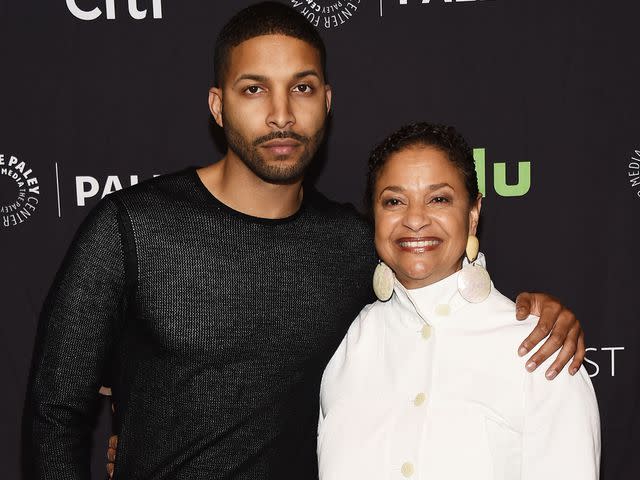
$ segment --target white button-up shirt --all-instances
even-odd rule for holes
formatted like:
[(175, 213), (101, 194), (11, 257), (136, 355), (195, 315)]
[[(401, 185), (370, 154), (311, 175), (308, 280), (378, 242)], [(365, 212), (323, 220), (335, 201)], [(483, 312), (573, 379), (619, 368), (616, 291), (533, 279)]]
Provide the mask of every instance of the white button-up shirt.
[(494, 289), (483, 303), (469, 304), (457, 292), (457, 273), (437, 283), (420, 289), (406, 291), (398, 282), (391, 300), (367, 305), (356, 319), (325, 370), (322, 382), (318, 443), (320, 480), (375, 479), (472, 480), (594, 480), (598, 478), (600, 450), (599, 416), (593, 387), (584, 367), (573, 377), (564, 369), (552, 382), (543, 377), (551, 358), (530, 375), (524, 368), (526, 358), (517, 357), (517, 347), (536, 325), (536, 316), (520, 322), (515, 319), (515, 304)]

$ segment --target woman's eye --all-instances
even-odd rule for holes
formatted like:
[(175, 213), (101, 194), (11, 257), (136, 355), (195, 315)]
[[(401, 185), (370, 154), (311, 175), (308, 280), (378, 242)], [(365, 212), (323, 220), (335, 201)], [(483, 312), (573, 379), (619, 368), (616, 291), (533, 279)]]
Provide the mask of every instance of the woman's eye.
[(245, 91), (246, 92), (252, 95), (259, 93), (262, 89), (262, 88), (258, 86), (253, 85), (246, 88)]
[(295, 92), (296, 91), (302, 93), (310, 93), (312, 92), (312, 88), (310, 85), (306, 84), (301, 84), (294, 87)]
[(434, 203), (448, 203), (449, 201), (449, 199), (447, 197), (439, 196), (438, 197), (434, 197), (431, 201)]
[(392, 198), (390, 199), (384, 200), (383, 203), (386, 206), (395, 206), (400, 205), (401, 202), (397, 199), (396, 198)]

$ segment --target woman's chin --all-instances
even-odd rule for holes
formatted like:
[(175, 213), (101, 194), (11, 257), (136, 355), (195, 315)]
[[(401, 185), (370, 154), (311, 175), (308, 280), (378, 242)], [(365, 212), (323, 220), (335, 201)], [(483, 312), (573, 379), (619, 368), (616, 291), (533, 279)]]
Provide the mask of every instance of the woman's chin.
[(400, 282), (406, 287), (411, 289), (418, 288), (422, 287), (434, 282), (432, 272), (409, 272), (405, 271), (400, 273), (396, 272), (396, 276)]
[(399, 269), (395, 271), (397, 279), (407, 288), (414, 289), (423, 287), (437, 282), (447, 277), (455, 272), (455, 268), (449, 272), (432, 269), (418, 268), (413, 268), (411, 269)]

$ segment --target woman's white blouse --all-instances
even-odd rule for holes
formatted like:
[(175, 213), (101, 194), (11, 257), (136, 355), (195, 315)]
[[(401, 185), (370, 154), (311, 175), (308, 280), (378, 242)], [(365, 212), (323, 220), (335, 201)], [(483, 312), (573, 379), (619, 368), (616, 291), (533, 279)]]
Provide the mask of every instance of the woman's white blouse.
[(518, 357), (516, 349), (536, 324), (536, 316), (520, 322), (515, 320), (515, 304), (493, 288), (489, 298), (480, 304), (469, 304), (457, 294), (457, 273), (433, 285), (421, 289), (406, 291), (398, 282), (391, 300), (367, 305), (355, 320), (324, 372), (321, 389), (318, 443), (320, 480), (378, 479), (467, 480), (594, 480), (598, 478), (600, 450), (599, 418), (595, 393), (584, 367), (573, 377), (565, 369), (551, 382), (543, 376), (552, 359), (530, 374), (524, 368), (527, 359)]

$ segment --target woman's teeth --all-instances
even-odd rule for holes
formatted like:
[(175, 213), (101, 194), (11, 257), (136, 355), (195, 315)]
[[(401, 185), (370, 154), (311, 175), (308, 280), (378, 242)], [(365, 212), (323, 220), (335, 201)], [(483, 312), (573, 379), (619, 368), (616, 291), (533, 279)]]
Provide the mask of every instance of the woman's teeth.
[(402, 248), (422, 248), (439, 245), (440, 241), (438, 240), (423, 240), (419, 241), (402, 241), (399, 243)]

